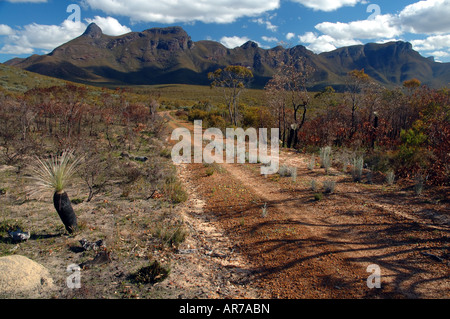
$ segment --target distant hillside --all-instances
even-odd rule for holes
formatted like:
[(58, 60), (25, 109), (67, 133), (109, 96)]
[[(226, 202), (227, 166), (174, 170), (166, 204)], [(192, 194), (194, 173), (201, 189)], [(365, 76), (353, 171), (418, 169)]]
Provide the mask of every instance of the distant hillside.
[(253, 42), (248, 42), (236, 49), (228, 49), (219, 43), (211, 41), (193, 42), (188, 34), (181, 27), (155, 28), (114, 37), (105, 35), (97, 25), (91, 23), (83, 35), (57, 48), (48, 55), (34, 55), (26, 59), (10, 59), (6, 64), (44, 75), (77, 82), (101, 85), (142, 85), (165, 84), (189, 84), (204, 85), (209, 84), (207, 74), (215, 69), (229, 65), (243, 65), (251, 68), (255, 74), (254, 87), (263, 87), (274, 73), (276, 62), (273, 58), (273, 53), (278, 50), (291, 57), (298, 58), (303, 57), (316, 69), (310, 85), (316, 90), (330, 85), (338, 87), (343, 85), (346, 74), (351, 70), (364, 68), (367, 74), (383, 85), (390, 87), (401, 85), (407, 79), (418, 78), (422, 83), (435, 87), (447, 86), (450, 82), (450, 63), (437, 63), (413, 50), (411, 44), (403, 42), (392, 42), (384, 44), (371, 44), (341, 48), (334, 51), (317, 55), (302, 46), (286, 49), (279, 47), (268, 50), (263, 49)]
[(62, 80), (51, 77), (41, 75), (17, 68), (9, 66), (4, 64), (0, 64), (0, 88), (9, 92), (19, 93), (23, 93), (33, 88), (40, 87), (44, 88), (45, 87), (57, 86), (64, 85), (66, 82)]

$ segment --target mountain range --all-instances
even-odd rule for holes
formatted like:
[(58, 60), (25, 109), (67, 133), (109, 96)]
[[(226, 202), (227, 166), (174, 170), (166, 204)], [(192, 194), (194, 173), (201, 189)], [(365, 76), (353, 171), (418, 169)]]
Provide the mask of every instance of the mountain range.
[(229, 49), (215, 41), (203, 41), (193, 42), (190, 36), (180, 27), (154, 28), (140, 32), (133, 32), (119, 36), (108, 36), (95, 24), (90, 24), (83, 35), (57, 48), (47, 55), (34, 55), (24, 59), (13, 59), (4, 63), (40, 74), (76, 82), (98, 85), (118, 85), (186, 84), (209, 85), (207, 73), (229, 65), (241, 65), (251, 68), (255, 76), (252, 86), (261, 89), (274, 74), (277, 64), (274, 53), (278, 53), (296, 59), (302, 58), (315, 69), (310, 81), (310, 88), (316, 90), (332, 85), (338, 90), (344, 85), (346, 76), (349, 71), (362, 69), (376, 81), (387, 87), (401, 86), (404, 81), (417, 78), (424, 84), (437, 88), (447, 86), (450, 82), (450, 63), (440, 63), (422, 56), (407, 42), (392, 42), (381, 44), (368, 44), (340, 48), (331, 52), (316, 54), (301, 45), (290, 48), (277, 47), (270, 49), (260, 48), (257, 43), (250, 41), (237, 48)]

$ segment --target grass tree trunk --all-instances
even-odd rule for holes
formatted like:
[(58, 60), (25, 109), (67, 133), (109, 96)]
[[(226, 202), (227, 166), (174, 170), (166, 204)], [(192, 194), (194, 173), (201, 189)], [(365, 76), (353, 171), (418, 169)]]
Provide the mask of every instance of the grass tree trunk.
[(66, 192), (56, 192), (53, 199), (54, 205), (57, 212), (67, 231), (71, 234), (77, 230), (78, 228), (77, 218), (72, 207), (70, 200)]

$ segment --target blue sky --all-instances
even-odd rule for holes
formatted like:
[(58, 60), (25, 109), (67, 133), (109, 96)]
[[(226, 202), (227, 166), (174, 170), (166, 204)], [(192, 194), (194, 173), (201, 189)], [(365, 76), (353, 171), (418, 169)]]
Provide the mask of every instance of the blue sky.
[(142, 31), (153, 27), (182, 26), (195, 41), (208, 39), (220, 42), (231, 48), (241, 45), (249, 40), (256, 41), (262, 48), (271, 48), (281, 43), (289, 46), (302, 45), (317, 53), (329, 51), (344, 46), (374, 42), (382, 42), (398, 40), (411, 42), (416, 50), (426, 57), (433, 56), (440, 62), (450, 62), (450, 0), (435, 0), (415, 1), (399, 0), (395, 1), (379, 0), (374, 1), (360, 0), (199, 0), (19, 0), (0, 0), (0, 62), (4, 62), (12, 58), (48, 53), (58, 46), (82, 34), (89, 23), (95, 22), (102, 28), (105, 34), (118, 35), (133, 31)]

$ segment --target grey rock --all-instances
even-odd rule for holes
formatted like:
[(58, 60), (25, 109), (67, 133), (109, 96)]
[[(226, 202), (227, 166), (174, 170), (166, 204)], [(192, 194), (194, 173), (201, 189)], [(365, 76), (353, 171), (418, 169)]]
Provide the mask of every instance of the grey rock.
[(18, 229), (14, 232), (8, 232), (8, 233), (14, 242), (23, 242), (28, 240), (31, 236), (30, 232), (25, 233), (20, 229)]

